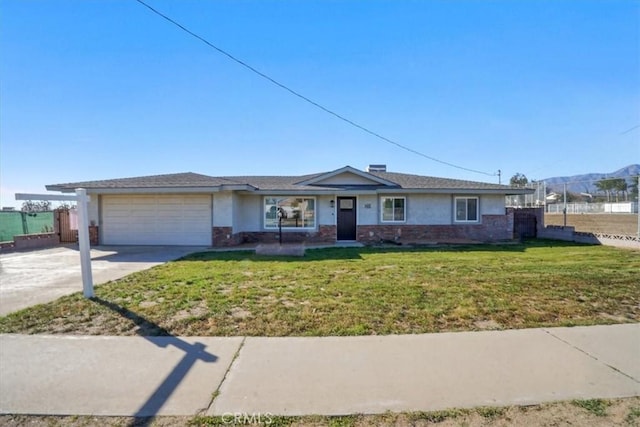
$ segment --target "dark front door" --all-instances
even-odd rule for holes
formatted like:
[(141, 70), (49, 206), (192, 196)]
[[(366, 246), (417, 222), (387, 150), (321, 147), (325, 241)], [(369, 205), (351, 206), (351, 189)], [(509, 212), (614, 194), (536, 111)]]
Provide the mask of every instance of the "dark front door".
[(356, 197), (337, 197), (337, 240), (356, 240)]

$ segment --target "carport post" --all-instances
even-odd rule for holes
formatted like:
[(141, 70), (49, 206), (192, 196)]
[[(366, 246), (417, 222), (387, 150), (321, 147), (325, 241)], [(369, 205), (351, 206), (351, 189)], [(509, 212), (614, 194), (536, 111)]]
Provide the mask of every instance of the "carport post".
[(80, 255), (83, 286), (83, 293), (86, 298), (92, 298), (94, 294), (91, 265), (90, 248), (88, 211), (88, 200), (86, 192), (86, 189), (78, 188), (76, 191), (78, 214), (78, 235)]

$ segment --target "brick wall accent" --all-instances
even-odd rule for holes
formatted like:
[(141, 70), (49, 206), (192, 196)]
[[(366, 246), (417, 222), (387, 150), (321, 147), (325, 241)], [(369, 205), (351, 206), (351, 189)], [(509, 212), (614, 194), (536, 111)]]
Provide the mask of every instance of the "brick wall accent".
[[(245, 232), (233, 233), (231, 227), (213, 227), (213, 247), (226, 247), (238, 245), (244, 243), (277, 243), (279, 240), (279, 231)], [(317, 231), (311, 232), (283, 231), (282, 236), (283, 243), (287, 243), (330, 244), (335, 243), (337, 230), (336, 226), (330, 225), (320, 225)]]
[[(319, 244), (330, 244), (335, 243), (337, 230), (336, 226), (330, 225), (320, 225), (317, 232), (300, 232), (287, 230), (282, 232), (282, 239), (283, 243), (296, 243)], [(242, 241), (245, 243), (275, 243), (279, 241), (279, 231), (270, 231), (268, 232), (242, 232)]]
[(232, 227), (212, 227), (212, 246), (217, 247), (225, 247), (234, 246), (238, 245), (242, 243), (242, 236), (238, 233), (234, 234)]
[(99, 245), (99, 226), (94, 225), (90, 225), (89, 228), (89, 235), (90, 245), (93, 246)]
[(40, 233), (38, 234), (34, 234), (22, 235), (14, 236), (14, 244), (12, 249), (18, 250), (31, 249), (44, 248), (56, 246), (60, 243), (58, 235), (54, 233)]
[(357, 240), (364, 244), (375, 244), (387, 241), (402, 243), (452, 243), (469, 241), (488, 242), (511, 240), (513, 236), (513, 215), (484, 215), (480, 224), (431, 225), (409, 225), (405, 224), (389, 225), (359, 225), (357, 231)]
[[(449, 243), (472, 242), (491, 242), (513, 240), (513, 213), (508, 211), (506, 215), (484, 215), (480, 224), (430, 225), (409, 225), (405, 224), (383, 225), (358, 225), (357, 230), (357, 241), (364, 244), (378, 244), (386, 241), (390, 241), (408, 244), (413, 243)], [(278, 231), (245, 232), (233, 233), (232, 227), (214, 227), (212, 233), (213, 247), (225, 247), (234, 246), (244, 243), (277, 243), (279, 239)], [(283, 231), (283, 243), (332, 244), (336, 242), (337, 232), (337, 227), (333, 225), (325, 225), (319, 227), (318, 231), (313, 232)]]
[[(95, 246), (99, 245), (99, 226), (93, 225), (89, 225), (89, 240), (91, 246)], [(61, 243), (78, 243), (78, 230), (69, 230), (65, 235), (65, 239), (67, 239)]]
[(7, 251), (14, 248), (15, 244), (13, 241), (7, 241), (3, 242), (0, 242), (0, 250), (3, 251)]
[(314, 237), (313, 243), (335, 243), (337, 236), (337, 225), (320, 225), (318, 231)]
[[(20, 250), (44, 248), (56, 246), (60, 244), (60, 236), (55, 232), (53, 233), (43, 233), (14, 236), (14, 241), (10, 242), (3, 242), (0, 245), (0, 250), (6, 251), (13, 250)], [(94, 246), (99, 244), (99, 226), (89, 226), (89, 233), (90, 245)], [(74, 230), (76, 238), (75, 240), (77, 244), (77, 230)]]

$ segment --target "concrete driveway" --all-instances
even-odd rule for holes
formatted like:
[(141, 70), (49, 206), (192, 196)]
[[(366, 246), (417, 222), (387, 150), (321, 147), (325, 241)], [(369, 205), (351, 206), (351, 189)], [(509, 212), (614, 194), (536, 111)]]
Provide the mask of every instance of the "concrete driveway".
[[(82, 281), (80, 267), (80, 258), (77, 246), (70, 246), (25, 252), (19, 252), (0, 254), (0, 316), (37, 304), (48, 302), (72, 293), (82, 291)], [(101, 284), (184, 256), (190, 253), (206, 250), (206, 247), (142, 246), (99, 246), (91, 249), (92, 267), (94, 284)]]

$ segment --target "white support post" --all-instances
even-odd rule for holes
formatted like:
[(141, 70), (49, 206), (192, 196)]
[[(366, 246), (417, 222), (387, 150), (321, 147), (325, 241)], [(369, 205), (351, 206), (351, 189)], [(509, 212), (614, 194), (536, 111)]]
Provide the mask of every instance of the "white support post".
[(91, 263), (89, 231), (88, 208), (88, 200), (86, 192), (86, 189), (78, 188), (76, 191), (78, 215), (78, 235), (82, 277), (83, 285), (83, 293), (86, 298), (92, 298), (94, 294)]
[(78, 188), (75, 196), (69, 195), (35, 194), (23, 193), (15, 193), (15, 200), (42, 200), (65, 201), (76, 201), (78, 213), (78, 235), (82, 277), (83, 285), (83, 293), (86, 298), (90, 298), (94, 296), (93, 283), (91, 265), (90, 246), (89, 231), (88, 208), (89, 196), (87, 196), (86, 189)]

